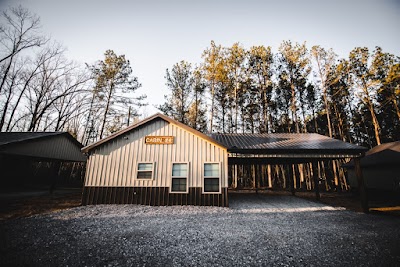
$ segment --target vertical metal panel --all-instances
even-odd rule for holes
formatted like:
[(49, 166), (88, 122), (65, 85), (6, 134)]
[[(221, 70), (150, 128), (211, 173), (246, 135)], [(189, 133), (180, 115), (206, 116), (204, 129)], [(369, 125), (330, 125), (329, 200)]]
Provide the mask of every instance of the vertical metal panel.
[(88, 186), (91, 185), (91, 181), (90, 180), (92, 176), (93, 178), (93, 166), (92, 161), (93, 163), (93, 158), (89, 157), (87, 162), (85, 175), (84, 186)]
[[(129, 187), (169, 187), (173, 162), (189, 162), (188, 187), (202, 187), (203, 181), (203, 166), (205, 162), (221, 162), (223, 166), (221, 172), (221, 186), (226, 188), (227, 182), (227, 150), (207, 141), (194, 134), (174, 125), (162, 120), (155, 120), (122, 136), (120, 136), (98, 147), (93, 150), (89, 160), (86, 182), (86, 186)], [(137, 164), (140, 162), (153, 162), (155, 165), (154, 176), (154, 180), (137, 180)], [(175, 136), (175, 141), (173, 145), (151, 145), (145, 144), (144, 139), (146, 135), (165, 136)]]

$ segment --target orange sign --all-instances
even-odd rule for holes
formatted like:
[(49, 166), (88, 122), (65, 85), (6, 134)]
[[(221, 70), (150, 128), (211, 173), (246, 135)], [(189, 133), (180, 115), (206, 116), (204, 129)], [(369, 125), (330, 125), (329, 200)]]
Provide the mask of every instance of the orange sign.
[(174, 136), (146, 136), (145, 139), (145, 144), (174, 144)]

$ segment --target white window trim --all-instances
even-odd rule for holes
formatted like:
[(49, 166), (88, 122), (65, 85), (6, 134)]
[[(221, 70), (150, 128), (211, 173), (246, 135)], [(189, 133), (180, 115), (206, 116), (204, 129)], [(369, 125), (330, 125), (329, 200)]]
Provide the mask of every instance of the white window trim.
[[(141, 181), (150, 181), (155, 179), (155, 168), (156, 162), (137, 162), (136, 168), (136, 172), (135, 179)], [(144, 178), (138, 178), (138, 173), (140, 172), (139, 168), (139, 164), (148, 164), (151, 163), (153, 167), (152, 170), (152, 177), (148, 179)]]
[[(204, 162), (202, 168), (202, 193), (205, 194), (221, 194), (222, 192), (221, 178), (222, 174), (222, 162)], [(205, 192), (204, 189), (204, 180), (208, 178), (218, 178), (219, 180), (219, 191), (217, 192)], [(207, 177), (205, 175), (205, 164), (219, 164), (219, 177), (213, 177), (215, 176)]]
[[(170, 187), (169, 192), (173, 194), (188, 194), (189, 190), (189, 182), (188, 178), (190, 175), (190, 166), (189, 162), (172, 162), (171, 166), (170, 175)], [(175, 178), (186, 178), (186, 190), (185, 192), (179, 191), (172, 191), (172, 179)], [(172, 176), (173, 168), (173, 164), (187, 164), (187, 176), (185, 177), (178, 176), (174, 177)]]

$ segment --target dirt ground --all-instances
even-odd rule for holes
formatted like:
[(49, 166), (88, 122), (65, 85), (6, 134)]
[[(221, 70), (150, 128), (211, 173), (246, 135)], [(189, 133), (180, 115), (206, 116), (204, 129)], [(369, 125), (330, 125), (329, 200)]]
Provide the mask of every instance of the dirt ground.
[(22, 217), (27, 217), (38, 214), (43, 214), (70, 208), (80, 206), (82, 193), (80, 188), (61, 188), (56, 190), (51, 194), (46, 190), (27, 190), (20, 192), (14, 192), (0, 193), (0, 220), (16, 219)]
[[(0, 193), (0, 220), (5, 220), (32, 216), (32, 215), (48, 213), (61, 210), (80, 206), (82, 193), (80, 188), (61, 188), (56, 190), (51, 194), (46, 190)], [(335, 207), (343, 207), (348, 210), (362, 212), (360, 201), (358, 195), (348, 192), (339, 193), (333, 192), (322, 192), (320, 202)], [(371, 200), (369, 204), (371, 212), (377, 212), (396, 216), (400, 216), (400, 202), (386, 202)], [(316, 202), (314, 192), (296, 192), (297, 197)], [(266, 191), (258, 191), (259, 194), (275, 196), (273, 195), (292, 195), (287, 191), (275, 191), (270, 190)], [(243, 193), (256, 193), (253, 191), (235, 191), (230, 193), (235, 195)]]

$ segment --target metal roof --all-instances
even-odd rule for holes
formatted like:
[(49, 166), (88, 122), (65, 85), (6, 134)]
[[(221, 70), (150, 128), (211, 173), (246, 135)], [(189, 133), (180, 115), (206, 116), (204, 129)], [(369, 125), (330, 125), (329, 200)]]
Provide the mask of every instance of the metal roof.
[(171, 123), (204, 139), (225, 149), (227, 148), (223, 144), (212, 138), (186, 125), (182, 123), (170, 118), (167, 116), (160, 113), (157, 113), (141, 121), (117, 132), (113, 134), (94, 143), (82, 148), (82, 151), (86, 153), (98, 146), (124, 134), (137, 128), (145, 125), (152, 121), (157, 119), (161, 119), (167, 122)]
[[(365, 167), (368, 166), (396, 166), (400, 167), (400, 140), (395, 142), (387, 143), (376, 146), (368, 151), (365, 155), (365, 157), (361, 159), (361, 166)], [(344, 165), (344, 167), (354, 167), (354, 161), (350, 161), (350, 162)]]
[(367, 149), (363, 147), (338, 140), (314, 133), (275, 133), (253, 134), (224, 134), (219, 133), (210, 135), (215, 139), (227, 147), (229, 153), (254, 154), (286, 154), (284, 155), (294, 154), (298, 155), (302, 154), (329, 155), (348, 155), (361, 156)]
[(86, 157), (81, 153), (80, 149), (84, 146), (67, 132), (0, 132), (0, 154), (12, 156), (19, 156), (50, 160), (71, 161), (82, 162), (86, 161)]
[(0, 132), (0, 146), (26, 141), (34, 139), (40, 138), (57, 135), (65, 134), (65, 132)]

